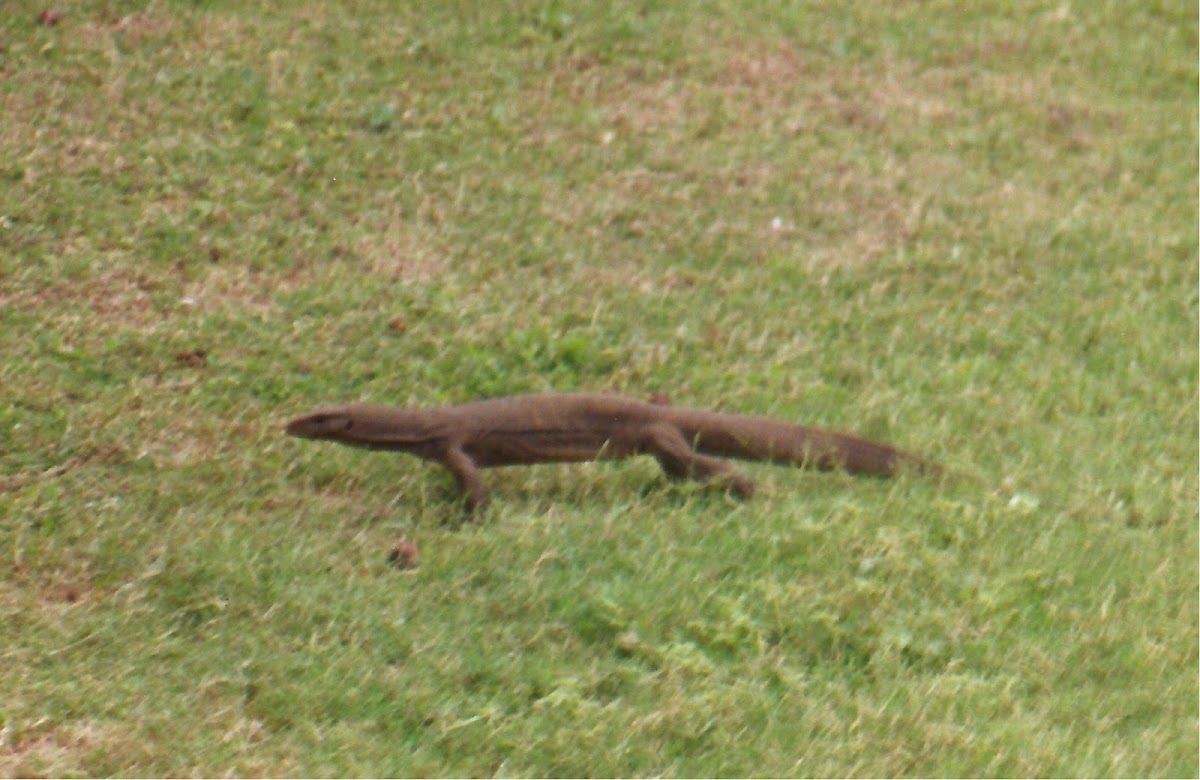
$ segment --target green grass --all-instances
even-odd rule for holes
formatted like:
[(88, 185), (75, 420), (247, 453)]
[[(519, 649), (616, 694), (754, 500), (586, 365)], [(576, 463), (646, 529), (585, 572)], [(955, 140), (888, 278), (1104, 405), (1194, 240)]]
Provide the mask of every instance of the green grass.
[[(756, 3), (249, 3), (65, 1), (60, 25), (37, 25), (38, 3), (8, 4), (0, 28), (0, 775), (933, 775), (1197, 776), (1197, 41), (1195, 7), (1181, 3)], [(357, 399), (420, 406), (543, 389), (667, 393), (677, 402), (844, 428), (895, 442), (980, 477), (944, 485), (909, 476), (890, 483), (748, 465), (761, 490), (751, 503), (664, 480), (650, 461), (490, 472), (494, 504), (476, 524), (460, 524), (450, 477), (415, 460), (285, 439), (281, 422), (318, 404)], [(421, 547), (416, 570), (391, 569), (386, 551), (405, 536)]]

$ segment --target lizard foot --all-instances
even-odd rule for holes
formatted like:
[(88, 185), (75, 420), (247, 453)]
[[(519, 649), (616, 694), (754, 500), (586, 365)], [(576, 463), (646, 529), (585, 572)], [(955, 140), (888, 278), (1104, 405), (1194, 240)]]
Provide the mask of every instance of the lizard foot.
[(735, 480), (733, 488), (736, 495), (740, 498), (744, 500), (752, 498), (756, 489), (755, 483), (749, 479), (742, 476)]

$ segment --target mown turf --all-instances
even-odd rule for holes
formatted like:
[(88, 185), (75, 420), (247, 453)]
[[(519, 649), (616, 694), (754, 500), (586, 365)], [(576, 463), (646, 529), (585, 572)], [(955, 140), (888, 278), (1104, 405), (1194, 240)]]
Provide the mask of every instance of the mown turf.
[[(1197, 44), (1195, 8), (1179, 3), (656, 3), (64, 3), (58, 25), (38, 23), (43, 6), (19, 2), (0, 17), (0, 773), (24, 775), (1197, 775)], [(340, 399), (429, 405), (539, 389), (611, 390), (855, 430), (935, 457), (969, 476), (942, 484), (909, 476), (889, 483), (750, 465), (761, 489), (752, 503), (663, 480), (651, 462), (545, 467), (489, 473), (495, 503), (476, 524), (460, 523), (451, 479), (413, 460), (284, 439), (279, 426), (290, 415)], [(415, 570), (389, 567), (386, 552), (403, 537), (421, 549)]]

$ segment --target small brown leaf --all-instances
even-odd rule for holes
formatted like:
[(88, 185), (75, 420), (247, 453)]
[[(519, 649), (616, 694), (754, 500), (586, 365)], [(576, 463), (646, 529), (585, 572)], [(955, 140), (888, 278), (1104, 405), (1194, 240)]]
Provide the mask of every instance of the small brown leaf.
[(388, 326), (390, 329), (398, 334), (404, 333), (407, 329), (407, 323), (401, 316), (396, 316), (389, 321)]
[(204, 368), (207, 364), (207, 355), (206, 350), (201, 349), (179, 352), (175, 357), (175, 361), (178, 366), (192, 368)]
[(58, 24), (63, 19), (63, 12), (59, 9), (45, 9), (38, 15), (38, 21), (45, 26), (52, 27)]
[(419, 551), (415, 544), (407, 539), (403, 539), (395, 545), (389, 553), (388, 560), (394, 567), (401, 569), (409, 569), (415, 567), (419, 555)]

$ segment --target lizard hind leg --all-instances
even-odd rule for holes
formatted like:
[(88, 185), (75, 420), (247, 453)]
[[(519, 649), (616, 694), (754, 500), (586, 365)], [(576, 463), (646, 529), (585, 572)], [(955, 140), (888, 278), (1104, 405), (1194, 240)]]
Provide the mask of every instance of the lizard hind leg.
[(652, 424), (642, 433), (639, 450), (654, 456), (667, 475), (673, 479), (690, 479), (727, 486), (738, 498), (747, 499), (753, 495), (755, 487), (753, 482), (728, 462), (695, 453), (677, 428), (665, 424)]

